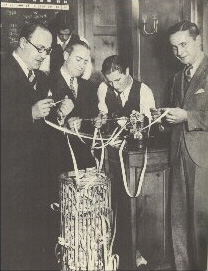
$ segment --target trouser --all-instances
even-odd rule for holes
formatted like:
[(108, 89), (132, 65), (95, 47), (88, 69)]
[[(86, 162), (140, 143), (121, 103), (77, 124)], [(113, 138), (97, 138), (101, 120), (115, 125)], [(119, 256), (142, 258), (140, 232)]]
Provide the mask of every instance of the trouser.
[[(55, 227), (53, 219), (53, 214), (50, 208), (50, 198), (48, 194), (50, 189), (49, 180), (40, 176), (35, 176), (34, 170), (31, 174), (21, 172), (13, 167), (9, 167), (7, 171), (3, 170), (1, 193), (1, 270), (14, 270), (18, 271), (41, 270), (56, 270), (54, 268), (56, 261), (54, 250), (55, 246), (55, 234), (57, 240), (58, 234), (53, 231)], [(48, 187), (44, 188), (44, 182), (48, 181)]]
[(208, 233), (208, 183), (207, 179), (208, 173), (208, 169), (198, 167), (191, 159), (185, 148), (181, 148), (178, 158), (172, 167), (171, 211), (172, 242), (175, 261), (175, 266), (176, 270), (207, 270), (207, 255)]

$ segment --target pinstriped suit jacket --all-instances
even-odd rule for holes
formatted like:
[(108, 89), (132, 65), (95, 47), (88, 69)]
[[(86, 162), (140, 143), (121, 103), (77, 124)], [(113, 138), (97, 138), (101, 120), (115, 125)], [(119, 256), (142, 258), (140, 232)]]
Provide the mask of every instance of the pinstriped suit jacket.
[(180, 145), (181, 140), (185, 139), (185, 145), (190, 156), (194, 163), (201, 167), (208, 167), (208, 57), (204, 55), (204, 57), (193, 77), (187, 90), (184, 96), (184, 70), (182, 70), (175, 75), (172, 90), (172, 106), (181, 108), (186, 110), (188, 114), (188, 120), (186, 123), (182, 123), (174, 125), (172, 133), (171, 148), (172, 151), (171, 156), (171, 160), (173, 164), (176, 158), (177, 160), (177, 155)]

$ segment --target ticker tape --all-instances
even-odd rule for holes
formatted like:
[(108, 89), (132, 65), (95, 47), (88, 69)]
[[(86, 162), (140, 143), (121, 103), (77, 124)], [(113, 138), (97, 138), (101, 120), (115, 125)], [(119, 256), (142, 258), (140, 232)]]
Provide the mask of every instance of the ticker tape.
[(69, 10), (69, 5), (67, 4), (52, 4), (46, 3), (48, 4), (32, 3), (21, 3), (5, 2), (1, 2), (1, 8), (8, 8), (31, 9), (39, 9), (56, 10)]
[[(77, 130), (77, 128), (74, 133), (73, 131), (65, 127), (62, 127), (45, 119), (45, 122), (50, 126), (56, 129), (65, 133), (66, 133), (70, 134), (87, 139), (93, 139), (93, 137), (89, 135), (81, 133), (80, 134)], [(127, 125), (123, 125), (118, 132), (117, 132), (116, 128), (115, 131), (113, 133), (113, 137), (112, 135), (108, 138), (102, 138), (102, 139), (99, 137), (95, 139), (100, 141), (103, 140), (107, 140), (108, 144), (113, 141), (114, 142), (115, 140), (121, 132), (125, 127)], [(163, 114), (148, 125), (142, 128), (141, 131), (152, 126), (154, 124), (158, 122), (164, 117), (168, 114), (169, 110), (170, 109), (166, 108)], [(78, 132), (79, 134), (79, 136), (78, 136)], [(76, 127), (76, 125), (74, 126)], [(106, 145), (105, 146), (106, 148)]]
[[(144, 157), (144, 161), (143, 166), (141, 170), (138, 182), (138, 185), (135, 194), (132, 194), (129, 190), (127, 182), (127, 177), (126, 175), (124, 162), (122, 152), (123, 154), (123, 150), (126, 143), (126, 140), (124, 139), (119, 149), (119, 154), (121, 169), (124, 186), (126, 192), (129, 197), (134, 198), (138, 197), (140, 195), (145, 174), (147, 165), (147, 145), (145, 148)], [(148, 125), (143, 128), (142, 130), (148, 128), (148, 139), (149, 137), (150, 127), (154, 124), (158, 122), (164, 117), (167, 115), (170, 109), (168, 108), (166, 108), (162, 115)]]
[[(119, 150), (119, 154), (121, 169), (123, 181), (125, 189), (126, 192), (129, 197), (134, 198), (138, 197), (140, 194), (142, 187), (146, 170), (147, 164), (147, 146), (146, 146), (144, 154), (144, 162), (139, 178), (138, 186), (135, 194), (132, 194), (129, 190), (127, 183), (127, 178), (125, 170), (125, 167), (123, 159), (123, 154), (122, 156), (123, 151), (126, 141), (126, 139), (124, 139), (121, 144)], [(68, 129), (64, 127), (61, 127), (47, 120), (45, 120), (46, 123), (52, 127), (67, 134), (72, 134), (77, 136), (80, 137), (93, 139), (93, 145), (95, 145), (95, 135), (95, 133), (93, 137), (90, 137), (86, 135), (80, 135), (78, 131), (75, 132), (75, 133)], [(150, 127), (154, 124), (158, 122), (169, 113), (170, 108), (166, 108), (162, 115), (160, 116), (148, 125), (142, 128), (144, 129), (141, 130), (148, 128), (148, 136), (149, 138)], [(107, 144), (103, 144), (103, 139), (100, 133), (100, 138), (96, 138), (96, 140), (98, 140), (102, 141), (102, 148), (106, 147), (109, 143), (113, 143), (122, 129), (124, 127), (122, 127), (116, 135), (116, 131), (113, 132), (115, 132), (114, 137), (110, 137), (110, 141), (108, 138)], [(70, 148), (70, 145), (68, 135), (67, 136), (68, 144)], [(76, 169), (76, 161), (74, 165)], [(97, 129), (95, 128), (96, 129), (96, 133), (97, 133)], [(77, 134), (78, 132), (79, 136)], [(99, 163), (102, 164), (102, 162)], [(95, 146), (93, 147), (96, 148)], [(78, 172), (77, 175), (78, 177)]]

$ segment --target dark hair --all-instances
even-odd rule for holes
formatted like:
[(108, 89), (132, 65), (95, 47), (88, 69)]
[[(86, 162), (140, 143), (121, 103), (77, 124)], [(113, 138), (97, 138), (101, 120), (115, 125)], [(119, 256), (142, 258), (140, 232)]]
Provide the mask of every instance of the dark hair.
[(47, 27), (43, 24), (38, 22), (30, 22), (26, 24), (25, 24), (22, 29), (20, 33), (20, 34), (19, 38), (23, 37), (29, 40), (30, 39), (37, 28), (40, 28), (50, 32)]
[(201, 34), (200, 33), (198, 26), (194, 23), (184, 20), (185, 21), (182, 21), (178, 23), (173, 26), (168, 30), (168, 34), (169, 36), (176, 33), (176, 32), (180, 31), (184, 31), (188, 30), (190, 34), (193, 38), (194, 39), (196, 39), (197, 36)]
[(102, 65), (102, 72), (104, 75), (109, 74), (117, 70), (121, 73), (125, 73), (128, 66), (127, 65), (123, 59), (119, 56), (117, 55), (113, 55), (105, 59)]
[(72, 31), (74, 30), (74, 17), (70, 12), (66, 11), (59, 11), (61, 12), (57, 13), (56, 17), (53, 23), (53, 27), (57, 30), (56, 31), (62, 30), (69, 29)]
[(64, 50), (65, 51), (70, 55), (76, 46), (79, 45), (84, 47), (89, 50), (90, 50), (90, 46), (85, 42), (80, 40), (78, 41), (77, 41), (73, 43), (69, 43)]

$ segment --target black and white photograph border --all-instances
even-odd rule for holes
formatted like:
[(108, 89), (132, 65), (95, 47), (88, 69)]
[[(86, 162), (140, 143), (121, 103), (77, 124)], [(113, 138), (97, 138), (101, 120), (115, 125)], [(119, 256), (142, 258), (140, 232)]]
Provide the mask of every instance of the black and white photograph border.
[(208, 0), (1, 0), (1, 223), (1, 271), (69, 271), (73, 270), (104, 271), (124, 270), (175, 271), (208, 270), (208, 96)]

